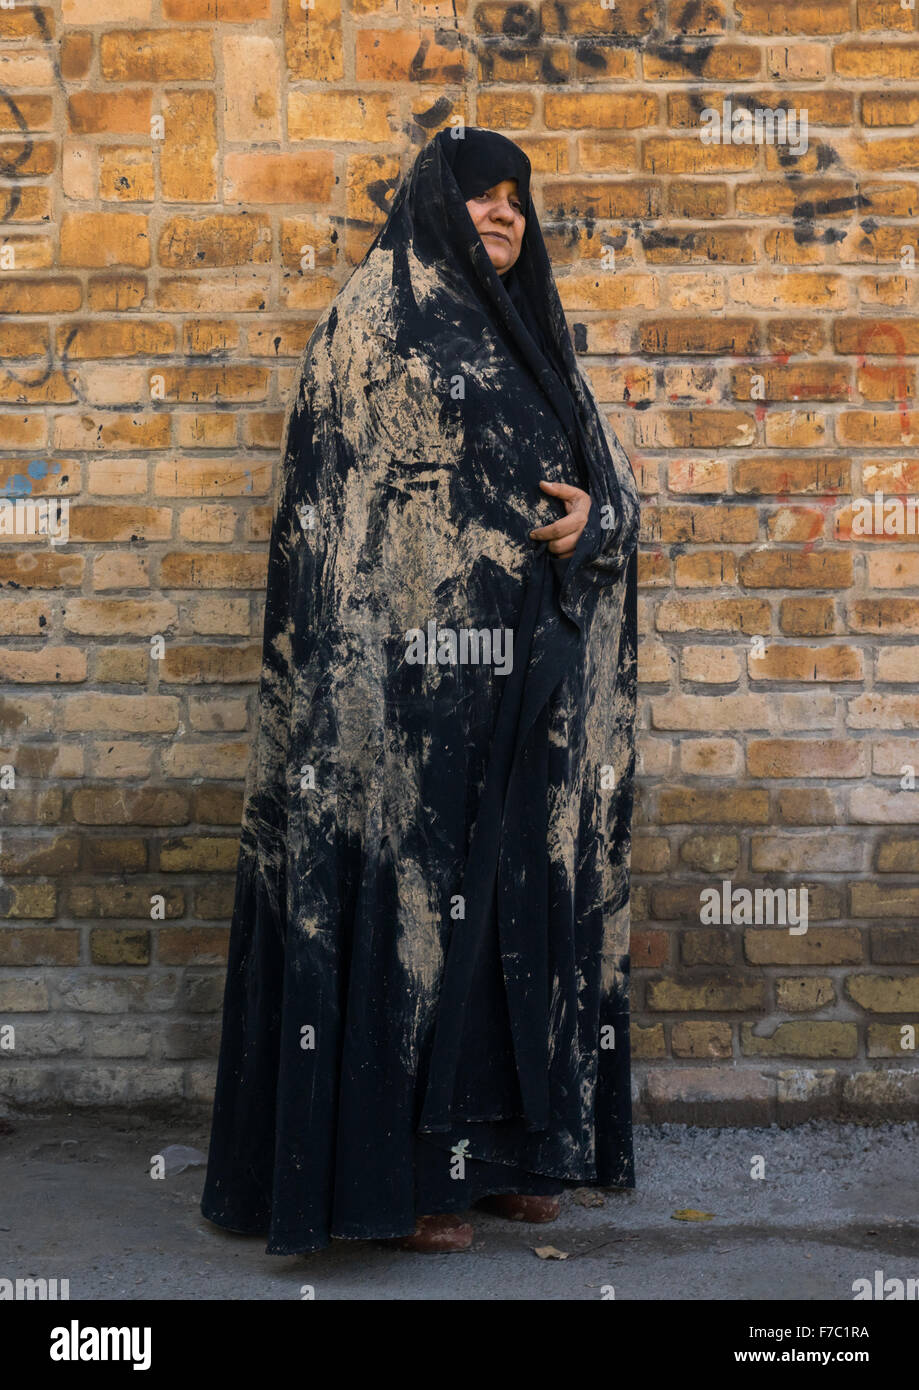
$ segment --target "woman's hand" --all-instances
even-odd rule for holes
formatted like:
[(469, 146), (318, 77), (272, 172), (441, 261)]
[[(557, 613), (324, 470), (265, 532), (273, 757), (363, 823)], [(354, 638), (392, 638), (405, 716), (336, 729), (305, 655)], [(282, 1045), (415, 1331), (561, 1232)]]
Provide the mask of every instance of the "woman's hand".
[(530, 537), (537, 541), (548, 541), (550, 553), (560, 557), (570, 556), (574, 551), (578, 540), (587, 522), (591, 501), (589, 494), (569, 484), (542, 480), (540, 486), (564, 502), (567, 515), (552, 523), (530, 532)]

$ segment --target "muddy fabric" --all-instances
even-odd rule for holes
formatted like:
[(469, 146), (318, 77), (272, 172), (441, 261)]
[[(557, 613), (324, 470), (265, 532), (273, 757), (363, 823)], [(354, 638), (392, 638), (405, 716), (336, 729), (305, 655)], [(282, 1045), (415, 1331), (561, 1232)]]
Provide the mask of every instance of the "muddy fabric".
[[(232, 925), (213, 1127), (202, 1212), (233, 1231), (267, 1234), (269, 1253), (309, 1252), (340, 1238), (407, 1235), (421, 1212), (461, 1210), (489, 1191), (556, 1192), (569, 1184), (633, 1186), (629, 1080), (629, 832), (634, 764), (638, 496), (629, 463), (578, 371), (535, 212), (530, 209), (514, 282), (537, 318), (538, 337), (528, 330), (474, 228), (452, 168), (451, 132), (441, 132), (418, 156), (377, 239), (310, 337), (289, 411), (269, 563), (258, 733), (249, 772)], [(568, 481), (591, 492), (589, 519), (570, 560), (557, 559), (528, 532), (565, 513), (538, 480)]]

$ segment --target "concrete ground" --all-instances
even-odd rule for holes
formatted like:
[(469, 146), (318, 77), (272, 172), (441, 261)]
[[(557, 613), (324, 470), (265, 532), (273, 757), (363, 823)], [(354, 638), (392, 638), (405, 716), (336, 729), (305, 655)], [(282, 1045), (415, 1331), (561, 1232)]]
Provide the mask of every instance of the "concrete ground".
[[(335, 1242), (330, 1249), (305, 1257), (268, 1256), (262, 1239), (233, 1236), (208, 1224), (198, 1210), (204, 1168), (195, 1165), (156, 1182), (150, 1176), (151, 1157), (176, 1144), (207, 1150), (207, 1118), (168, 1120), (80, 1111), (64, 1116), (11, 1115), (0, 1123), (0, 1278), (69, 1278), (71, 1299), (281, 1300), (302, 1298), (304, 1285), (320, 1300), (494, 1299), (515, 1300), (651, 1299), (660, 1300), (852, 1300), (854, 1279), (919, 1278), (919, 1124), (864, 1126), (809, 1123), (795, 1128), (724, 1130), (668, 1125), (636, 1128), (637, 1191), (604, 1193), (601, 1206), (581, 1205), (578, 1194), (565, 1194), (560, 1219), (552, 1225), (527, 1226), (476, 1213), (477, 1239), (468, 1253), (436, 1256), (406, 1254), (369, 1242)], [(711, 1214), (711, 1220), (676, 1220), (672, 1214), (689, 1208)], [(533, 1249), (549, 1244), (568, 1257), (540, 1259)], [(764, 1161), (765, 1177), (753, 1178), (757, 1155)]]

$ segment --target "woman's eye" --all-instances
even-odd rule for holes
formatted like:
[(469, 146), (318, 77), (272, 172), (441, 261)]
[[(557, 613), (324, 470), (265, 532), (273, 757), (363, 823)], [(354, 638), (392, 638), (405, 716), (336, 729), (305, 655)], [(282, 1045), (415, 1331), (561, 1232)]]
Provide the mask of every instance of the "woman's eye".
[[(490, 191), (486, 191), (477, 195), (473, 195), (472, 200), (480, 203), (484, 202), (499, 201), (495, 199)], [(523, 210), (521, 202), (516, 197), (510, 200), (510, 204), (516, 213), (523, 215)]]

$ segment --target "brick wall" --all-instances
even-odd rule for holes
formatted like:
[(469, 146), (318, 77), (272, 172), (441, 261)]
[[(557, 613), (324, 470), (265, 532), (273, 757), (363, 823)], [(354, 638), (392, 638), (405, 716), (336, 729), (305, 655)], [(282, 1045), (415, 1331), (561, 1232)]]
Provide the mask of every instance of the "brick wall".
[[(917, 215), (919, 208), (919, 40), (915, 10), (897, 0), (449, 4), (314, 0), (69, 0), (46, 6), (0, 7), (0, 490), (10, 533), (0, 537), (1, 759), (0, 1094), (15, 1101), (206, 1100), (211, 1093), (243, 777), (253, 723), (268, 528), (282, 420), (298, 357), (319, 314), (369, 245), (401, 173), (430, 134), (457, 117), (511, 133), (532, 157), (543, 224), (582, 362), (631, 455), (642, 486), (640, 793), (634, 840), (635, 1075), (639, 1114), (730, 1121), (820, 1114), (916, 1114), (919, 1001), (919, 792), (908, 769), (919, 765), (919, 537), (857, 530), (858, 499), (919, 494)], [(722, 886), (808, 891), (808, 927), (701, 919), (700, 893)], [(809, 121), (806, 142), (703, 140), (724, 100)], [(16, 533), (15, 501), (69, 502), (69, 541)]]

